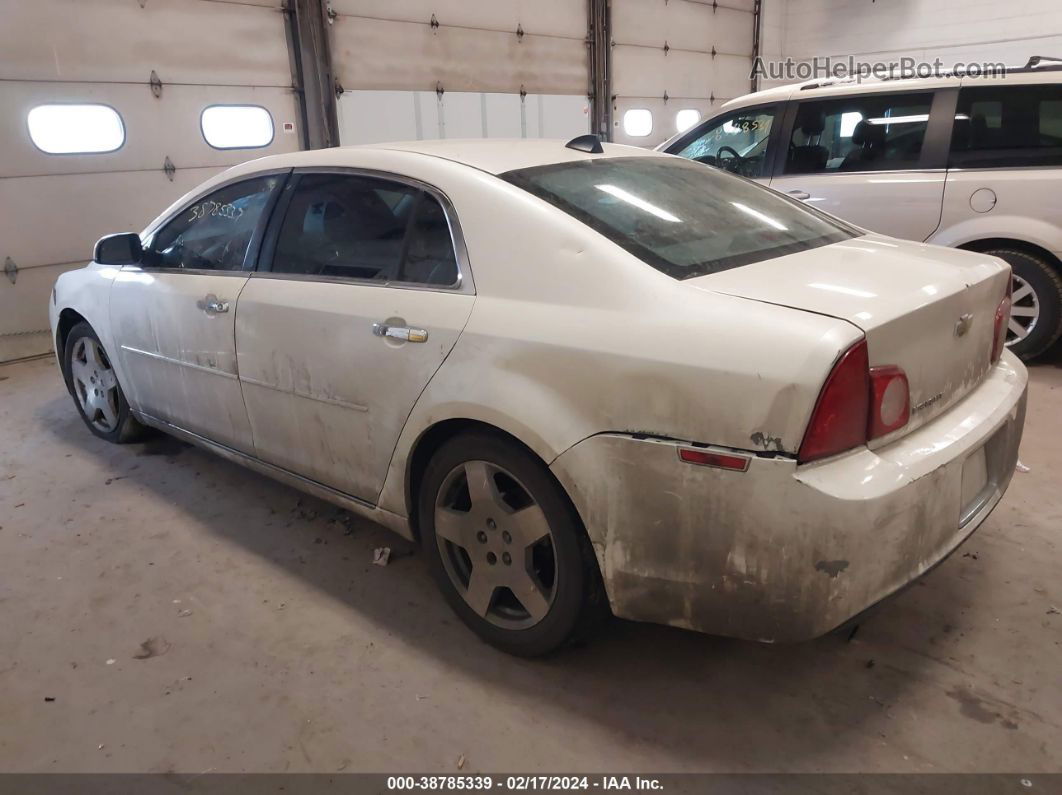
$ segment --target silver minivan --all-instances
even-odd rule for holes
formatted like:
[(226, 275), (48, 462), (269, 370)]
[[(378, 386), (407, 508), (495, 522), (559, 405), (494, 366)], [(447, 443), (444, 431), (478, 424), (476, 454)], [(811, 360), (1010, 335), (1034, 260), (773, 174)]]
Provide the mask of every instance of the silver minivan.
[(1062, 67), (1034, 57), (1027, 66), (989, 77), (814, 81), (760, 91), (725, 103), (719, 113), (660, 145), (659, 149), (743, 175), (872, 231), (928, 243), (991, 253), (1009, 262), (1013, 270), (1013, 306), (1006, 344), (1025, 360), (1043, 353), (1062, 335)]

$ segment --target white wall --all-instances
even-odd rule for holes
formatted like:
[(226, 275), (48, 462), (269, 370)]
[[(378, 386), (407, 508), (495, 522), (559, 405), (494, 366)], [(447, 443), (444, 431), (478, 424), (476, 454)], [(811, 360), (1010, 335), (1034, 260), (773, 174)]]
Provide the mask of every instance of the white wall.
[(853, 56), (866, 61), (892, 61), (904, 56), (931, 61), (938, 56), (946, 67), (961, 61), (998, 61), (1010, 66), (1023, 66), (1031, 54), (1062, 56), (1062, 0), (831, 0), (764, 0), (763, 32), (765, 57), (777, 57), (777, 52), (801, 62), (819, 56)]

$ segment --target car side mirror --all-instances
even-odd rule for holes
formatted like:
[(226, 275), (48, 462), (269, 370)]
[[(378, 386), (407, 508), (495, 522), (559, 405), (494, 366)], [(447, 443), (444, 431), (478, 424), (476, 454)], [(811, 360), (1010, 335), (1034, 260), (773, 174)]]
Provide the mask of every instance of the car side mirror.
[(106, 236), (102, 238), (96, 243), (94, 253), (94, 261), (99, 264), (116, 266), (141, 264), (143, 252), (139, 234), (133, 233), (120, 233)]

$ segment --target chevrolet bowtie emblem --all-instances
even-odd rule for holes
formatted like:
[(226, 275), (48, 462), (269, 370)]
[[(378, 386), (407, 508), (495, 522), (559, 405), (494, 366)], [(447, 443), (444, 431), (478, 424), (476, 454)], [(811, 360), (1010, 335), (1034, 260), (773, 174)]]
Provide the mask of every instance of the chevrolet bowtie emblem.
[(973, 315), (969, 313), (961, 315), (955, 326), (955, 333), (957, 337), (962, 337), (968, 332), (972, 324)]

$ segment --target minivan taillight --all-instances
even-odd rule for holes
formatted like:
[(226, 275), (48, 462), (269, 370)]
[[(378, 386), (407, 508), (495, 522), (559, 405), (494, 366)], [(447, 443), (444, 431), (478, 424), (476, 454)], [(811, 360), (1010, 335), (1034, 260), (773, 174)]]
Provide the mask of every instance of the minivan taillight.
[(995, 364), (1000, 358), (1005, 345), (1007, 331), (1011, 315), (1012, 301), (1012, 278), (1008, 273), (1006, 292), (996, 310), (994, 320), (994, 330), (993, 343), (990, 356), (990, 364)]
[(870, 383), (867, 343), (865, 337), (853, 345), (839, 358), (828, 377), (820, 393), (798, 454), (798, 462), (804, 463), (836, 454), (865, 443), (867, 436)]
[(870, 367), (865, 337), (853, 345), (839, 358), (822, 388), (798, 454), (798, 463), (804, 463), (841, 453), (902, 428), (910, 419), (910, 396), (908, 379), (904, 371), (895, 365)]

